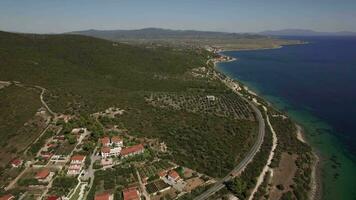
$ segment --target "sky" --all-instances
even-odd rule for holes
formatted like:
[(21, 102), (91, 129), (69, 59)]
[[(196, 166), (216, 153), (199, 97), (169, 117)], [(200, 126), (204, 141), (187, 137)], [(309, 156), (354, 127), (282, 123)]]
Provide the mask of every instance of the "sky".
[(16, 32), (45, 33), (59, 33), (79, 30), (96, 29), (104, 30), (125, 29), (136, 29), (150, 27), (177, 29), (188, 29), (212, 31), (241, 32), (257, 32), (267, 30), (276, 30), (290, 28), (312, 29), (318, 31), (356, 31), (356, 0), (173, 0), (48, 0), (0, 0), (0, 30)]

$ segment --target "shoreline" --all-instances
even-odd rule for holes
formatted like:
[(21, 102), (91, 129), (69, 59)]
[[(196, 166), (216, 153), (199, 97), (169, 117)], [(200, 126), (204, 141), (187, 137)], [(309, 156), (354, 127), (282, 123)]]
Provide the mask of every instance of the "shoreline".
[[(302, 126), (298, 124), (293, 120), (295, 125), (296, 125), (297, 129), (296, 135), (297, 139), (304, 143), (305, 143), (312, 147), (312, 153), (314, 157), (312, 167), (311, 165), (312, 170), (311, 175), (311, 182), (310, 184), (311, 188), (308, 195), (310, 200), (317, 200), (322, 199), (322, 192), (321, 169), (322, 167), (320, 161), (320, 157), (318, 153), (306, 139), (304, 130)], [(283, 45), (275, 48), (246, 49), (234, 50), (223, 50), (223, 49), (216, 52), (219, 55), (227, 58), (226, 60), (222, 60), (216, 61), (213, 62), (214, 68), (215, 73), (220, 74), (227, 77), (228, 78), (235, 84), (239, 86), (242, 84), (239, 84), (240, 81), (228, 76), (228, 75), (223, 73), (218, 70), (217, 69), (217, 64), (224, 62), (230, 62), (238, 60), (238, 58), (232, 57), (225, 55), (224, 56), (224, 52), (233, 51), (249, 51), (275, 49), (279, 49), (283, 47)], [(262, 99), (267, 103), (271, 105), (273, 105), (273, 104), (266, 100), (255, 92), (248, 88), (247, 86), (243, 85), (244, 89), (249, 93), (258, 97)], [(308, 42), (304, 43), (301, 44), (308, 44)], [(300, 45), (298, 44), (290, 44), (293, 45)]]

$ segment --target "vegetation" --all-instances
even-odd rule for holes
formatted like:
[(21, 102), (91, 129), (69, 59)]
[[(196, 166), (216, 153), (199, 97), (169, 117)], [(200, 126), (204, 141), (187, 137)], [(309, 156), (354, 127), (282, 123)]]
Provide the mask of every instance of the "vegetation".
[(295, 162), (298, 169), (294, 177), (294, 183), (292, 186), (293, 189), (292, 194), (288, 193), (283, 195), (283, 198), (302, 199), (308, 199), (308, 191), (310, 190), (311, 176), (311, 170), (313, 159), (312, 151), (310, 146), (298, 140), (295, 134), (296, 130), (295, 124), (289, 119), (284, 119), (280, 117), (271, 117), (271, 123), (275, 130), (279, 140), (279, 144), (276, 150), (275, 158), (272, 164), (273, 167), (277, 167), (279, 163), (282, 152), (287, 152), (291, 154), (296, 154), (298, 156)]
[[(22, 87), (11, 85), (10, 86), (0, 89), (0, 128), (0, 166), (4, 167), (9, 161), (15, 157), (17, 152), (24, 150), (40, 133), (42, 128), (41, 119), (40, 117), (35, 117), (35, 114), (41, 105), (38, 89)], [(0, 78), (0, 80), (4, 80), (4, 78)]]
[(272, 145), (272, 134), (268, 126), (266, 126), (266, 131), (264, 140), (261, 146), (260, 151), (258, 151), (253, 160), (248, 164), (246, 168), (241, 174), (241, 175), (235, 178), (231, 181), (226, 183), (227, 188), (232, 192), (240, 199), (246, 199), (249, 195), (250, 190), (254, 187), (257, 181), (257, 178), (265, 165), (267, 161), (269, 153), (271, 149)]
[(95, 193), (98, 192), (106, 190), (116, 190), (118, 194), (119, 193), (122, 193), (122, 189), (123, 189), (129, 186), (127, 185), (133, 184), (138, 182), (136, 174), (134, 168), (129, 165), (123, 166), (119, 165), (121, 166), (116, 166), (112, 169), (101, 170), (95, 172), (94, 184), (90, 191), (87, 199), (90, 200), (94, 199)]
[[(16, 34), (0, 32), (0, 56), (3, 60), (0, 64), (0, 80), (16, 80), (29, 85), (39, 85), (47, 89), (45, 99), (54, 112), (76, 115), (79, 122), (84, 124), (92, 131), (93, 141), (103, 134), (103, 126), (89, 115), (104, 110), (110, 107), (117, 107), (126, 111), (124, 115), (118, 116), (118, 120), (105, 120), (105, 126), (113, 125), (118, 122), (121, 127), (126, 128), (136, 136), (152, 138), (157, 138), (167, 144), (171, 157), (177, 163), (213, 176), (221, 176), (226, 174), (248, 150), (256, 135), (256, 122), (249, 120), (240, 120), (230, 119), (225, 116), (208, 116), (203, 113), (193, 113), (183, 110), (176, 110), (154, 107), (146, 102), (145, 97), (153, 93), (171, 93), (208, 95), (212, 92), (229, 93), (224, 85), (218, 81), (205, 78), (195, 78), (189, 75), (192, 69), (206, 65), (206, 61), (211, 54), (203, 49), (176, 49), (165, 47), (148, 48), (143, 46), (135, 46), (114, 43), (109, 41), (76, 35), (44, 35)], [(71, 123), (64, 127), (62, 133), (66, 134), (75, 126)], [(87, 147), (91, 148), (92, 141)]]
[(79, 34), (97, 37), (116, 41), (120, 41), (135, 44), (153, 44), (177, 47), (191, 47), (195, 48), (199, 47), (203, 47), (207, 45), (219, 47), (226, 49), (246, 49), (269, 48), (278, 47), (279, 45), (294, 44), (300, 43), (299, 41), (278, 39), (260, 35), (217, 32), (201, 31), (188, 30), (184, 31), (180, 30), (171, 30), (155, 28), (145, 28), (147, 29), (133, 30), (109, 30), (105, 31), (93, 30), (73, 32), (75, 34)]
[(74, 188), (78, 183), (78, 182), (77, 178), (73, 177), (61, 176), (57, 177), (53, 180), (52, 186), (49, 192), (50, 194), (54, 194), (59, 196), (66, 195), (70, 192), (70, 190)]

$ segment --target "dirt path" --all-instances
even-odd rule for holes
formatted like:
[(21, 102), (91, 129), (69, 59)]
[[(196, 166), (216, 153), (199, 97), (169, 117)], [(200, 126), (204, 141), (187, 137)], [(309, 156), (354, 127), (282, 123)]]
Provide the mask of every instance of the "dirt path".
[(269, 117), (267, 113), (267, 109), (264, 105), (263, 107), (264, 108), (266, 115), (266, 120), (269, 127), (272, 133), (273, 137), (273, 142), (272, 146), (267, 162), (262, 171), (260, 175), (257, 180), (257, 182), (248, 199), (251, 200), (252, 200), (259, 187), (262, 183), (267, 173), (270, 169), (269, 165), (270, 165), (274, 156), (274, 152), (277, 146), (277, 144), (278, 140), (275, 132), (269, 120)]

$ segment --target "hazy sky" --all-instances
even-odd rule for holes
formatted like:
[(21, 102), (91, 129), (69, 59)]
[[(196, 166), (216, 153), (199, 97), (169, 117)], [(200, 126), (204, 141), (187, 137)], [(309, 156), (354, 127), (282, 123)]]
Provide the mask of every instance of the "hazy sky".
[(177, 29), (188, 29), (239, 32), (255, 32), (270, 29), (300, 28), (311, 29), (319, 31), (341, 31), (345, 30), (356, 31), (356, 0), (174, 0), (57, 0), (0, 0), (0, 30), (21, 32), (54, 33), (88, 29), (132, 29), (148, 27), (155, 27)]

